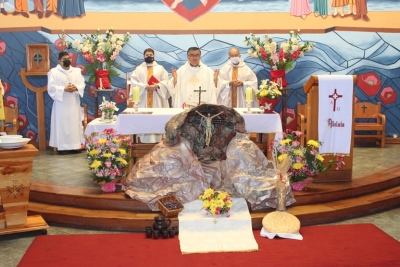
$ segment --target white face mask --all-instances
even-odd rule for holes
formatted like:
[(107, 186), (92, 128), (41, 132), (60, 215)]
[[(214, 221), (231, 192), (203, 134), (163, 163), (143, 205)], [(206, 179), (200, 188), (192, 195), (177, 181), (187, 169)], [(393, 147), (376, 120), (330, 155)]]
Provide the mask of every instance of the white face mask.
[(239, 63), (240, 59), (240, 57), (231, 57), (230, 59), (233, 65), (234, 63), (235, 65)]

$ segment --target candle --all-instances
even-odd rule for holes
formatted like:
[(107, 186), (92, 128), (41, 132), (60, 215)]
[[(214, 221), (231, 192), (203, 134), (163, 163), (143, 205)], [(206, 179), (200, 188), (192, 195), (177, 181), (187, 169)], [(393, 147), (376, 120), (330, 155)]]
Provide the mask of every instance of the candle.
[(5, 115), (3, 101), (3, 96), (4, 94), (3, 87), (0, 79), (0, 120), (5, 120)]
[(253, 89), (251, 87), (247, 87), (246, 90), (246, 102), (251, 102), (253, 99)]
[(133, 90), (133, 102), (138, 103), (140, 100), (140, 91), (139, 87), (134, 87)]

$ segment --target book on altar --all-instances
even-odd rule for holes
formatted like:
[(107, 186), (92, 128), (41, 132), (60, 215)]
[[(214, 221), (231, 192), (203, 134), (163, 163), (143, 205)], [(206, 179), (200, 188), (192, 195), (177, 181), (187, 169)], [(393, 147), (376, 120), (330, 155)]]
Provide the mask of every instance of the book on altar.
[(156, 78), (152, 75), (148, 81), (148, 83), (149, 85), (158, 84), (159, 82), (157, 78)]

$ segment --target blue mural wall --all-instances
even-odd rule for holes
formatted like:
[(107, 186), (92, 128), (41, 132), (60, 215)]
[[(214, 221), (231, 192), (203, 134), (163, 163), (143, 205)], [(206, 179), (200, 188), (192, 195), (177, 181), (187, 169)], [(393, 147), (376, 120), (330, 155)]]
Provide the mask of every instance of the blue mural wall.
[[(400, 127), (399, 114), (400, 102), (399, 98), (400, 90), (400, 34), (393, 33), (353, 32), (341, 32), (337, 31), (324, 34), (302, 34), (301, 39), (307, 41), (314, 42), (316, 45), (312, 52), (297, 60), (293, 69), (287, 72), (287, 79), (290, 89), (288, 103), (289, 108), (294, 109), (297, 102), (306, 103), (306, 97), (303, 90), (303, 85), (311, 75), (328, 74), (358, 74), (359, 80), (355, 87), (357, 101), (364, 102), (382, 102), (383, 113), (387, 116), (387, 136), (400, 135)], [(226, 62), (229, 49), (233, 47), (238, 47), (244, 60), (255, 72), (259, 80), (269, 78), (269, 65), (264, 64), (260, 59), (250, 57), (247, 53), (248, 48), (243, 41), (245, 35), (204, 34), (194, 35), (142, 35), (132, 34), (129, 43), (125, 46), (116, 62), (120, 76), (113, 79), (112, 86), (116, 89), (114, 97), (121, 111), (125, 108), (126, 98), (125, 92), (126, 78), (126, 73), (133, 71), (135, 67), (143, 61), (142, 51), (150, 46), (156, 51), (155, 56), (158, 63), (162, 65), (170, 72), (171, 68), (178, 68), (186, 62), (186, 49), (191, 46), (199, 46), (202, 51), (202, 62), (213, 69), (221, 68)], [(26, 68), (25, 44), (46, 43), (50, 45), (51, 61), (51, 67), (56, 67), (59, 48), (60, 35), (41, 32), (16, 32), (14, 33), (0, 33), (0, 77), (6, 90), (5, 99), (5, 106), (19, 105), (20, 111), (20, 130), (23, 135), (37, 140), (36, 95), (24, 86), (18, 74), (21, 68)], [(85, 95), (82, 102), (88, 104), (90, 114), (94, 117), (94, 98), (89, 88), (94, 88), (92, 84), (87, 84)], [(50, 119), (52, 100), (45, 92), (46, 136), (49, 140)], [(47, 76), (29, 77), (30, 83), (36, 86), (42, 86), (47, 84)], [(278, 43), (286, 40), (289, 34), (268, 34)], [(86, 64), (84, 59), (77, 53), (75, 65)], [(83, 39), (80, 34), (66, 36), (68, 40)], [(278, 104), (277, 110), (281, 110), (281, 104)]]

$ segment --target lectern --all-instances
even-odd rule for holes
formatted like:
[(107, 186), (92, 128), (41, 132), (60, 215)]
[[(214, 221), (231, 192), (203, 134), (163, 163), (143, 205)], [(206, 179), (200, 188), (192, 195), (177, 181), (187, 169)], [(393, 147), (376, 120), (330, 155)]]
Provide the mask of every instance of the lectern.
[[(309, 111), (307, 115), (307, 131), (306, 141), (311, 140), (319, 140), (318, 129), (319, 91), (319, 87), (318, 76), (312, 75), (307, 82), (303, 85), (304, 91), (307, 95), (307, 107)], [(352, 178), (353, 150), (354, 142), (354, 107), (351, 113), (347, 115), (352, 117), (352, 122), (350, 154), (344, 157), (344, 164), (340, 170), (335, 170), (335, 165), (327, 171), (326, 175), (320, 174), (315, 178), (314, 182), (322, 182), (345, 181), (350, 181)], [(324, 155), (325, 163), (332, 159), (337, 157), (333, 155)], [(357, 80), (357, 76), (353, 75), (353, 86)]]

